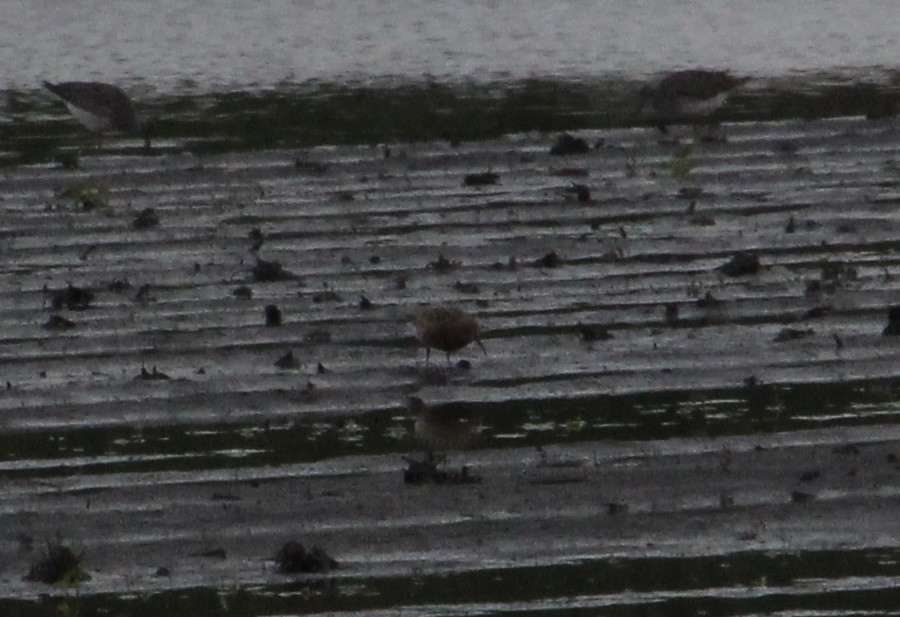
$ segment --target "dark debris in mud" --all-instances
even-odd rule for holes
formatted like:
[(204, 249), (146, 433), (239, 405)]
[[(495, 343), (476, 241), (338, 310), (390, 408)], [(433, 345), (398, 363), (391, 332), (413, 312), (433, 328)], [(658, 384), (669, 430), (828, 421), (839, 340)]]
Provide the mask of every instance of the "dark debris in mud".
[(281, 310), (274, 304), (270, 304), (265, 307), (264, 312), (265, 325), (269, 327), (274, 327), (281, 326), (283, 322), (283, 318)]
[(760, 269), (760, 263), (759, 258), (755, 253), (749, 252), (742, 252), (734, 255), (732, 259), (717, 268), (721, 272), (727, 276), (736, 277), (757, 274)]
[(295, 357), (292, 350), (289, 350), (275, 361), (274, 365), (278, 368), (284, 370), (295, 370), (300, 368), (300, 364)]
[(276, 261), (271, 261), (258, 258), (251, 271), (254, 282), (274, 282), (295, 280), (296, 276), (284, 268), (280, 262)]
[(562, 265), (563, 261), (556, 251), (552, 251), (531, 263), (533, 266), (541, 268), (555, 268)]
[(212, 547), (212, 548), (202, 551), (191, 553), (190, 556), (195, 557), (199, 557), (211, 559), (218, 559), (223, 560), (227, 558), (227, 554), (224, 548), (220, 547)]
[(483, 482), (481, 477), (470, 473), (468, 466), (463, 466), (459, 469), (448, 470), (441, 468), (433, 456), (427, 456), (421, 460), (404, 456), (403, 460), (407, 463), (407, 467), (404, 471), (404, 483), (416, 485), (432, 484), (445, 485), (476, 484)]
[(67, 170), (74, 170), (80, 168), (80, 158), (78, 152), (74, 150), (58, 150), (53, 155), (53, 161), (57, 164), (60, 169)]
[(775, 336), (774, 341), (779, 342), (783, 342), (797, 340), (811, 336), (815, 334), (814, 330), (811, 328), (800, 329), (799, 328), (789, 328), (784, 328)]
[(84, 553), (77, 555), (69, 548), (60, 542), (53, 544), (49, 544), (45, 555), (31, 565), (28, 573), (24, 576), (24, 580), (31, 582), (39, 582), (47, 584), (75, 584), (85, 581), (90, 580), (90, 576), (81, 568), (81, 561)]
[(457, 291), (464, 294), (476, 294), (480, 293), (480, 288), (477, 284), (458, 281), (454, 283), (453, 288)]
[(279, 550), (274, 558), (278, 573), (283, 574), (308, 573), (326, 573), (338, 568), (340, 564), (323, 549), (314, 545), (308, 552), (301, 543), (294, 541), (287, 541)]
[(555, 144), (551, 147), (550, 152), (551, 155), (561, 156), (583, 154), (590, 152), (590, 148), (586, 141), (582, 138), (574, 136), (568, 133), (560, 135)]
[(155, 365), (149, 372), (145, 367), (142, 366), (140, 373), (134, 377), (134, 380), (157, 381), (162, 380), (162, 381), (171, 379), (166, 373), (159, 371)]
[(437, 272), (440, 273), (448, 273), (462, 266), (459, 262), (449, 260), (441, 253), (436, 260), (429, 262), (429, 266)]
[(469, 187), (478, 187), (492, 185), (496, 184), (500, 178), (499, 174), (490, 171), (484, 172), (467, 174), (464, 178), (463, 185)]
[(589, 343), (608, 340), (613, 338), (609, 330), (605, 325), (597, 324), (582, 324), (578, 323), (576, 327), (577, 332), (580, 339), (583, 342)]
[(564, 190), (567, 195), (572, 196), (579, 202), (583, 203), (587, 203), (591, 201), (591, 189), (586, 185), (572, 182), (571, 186), (565, 188)]
[(142, 210), (135, 218), (132, 223), (132, 227), (137, 230), (143, 230), (158, 227), (160, 223), (160, 220), (154, 208), (149, 207)]
[(252, 299), (253, 295), (252, 289), (247, 286), (243, 285), (237, 287), (232, 291), (232, 295), (236, 298), (243, 299)]
[(88, 289), (77, 287), (69, 283), (65, 289), (49, 290), (47, 292), (50, 298), (50, 305), (53, 310), (60, 310), (64, 308), (71, 310), (84, 310), (88, 308), (93, 301), (95, 296), (94, 292)]

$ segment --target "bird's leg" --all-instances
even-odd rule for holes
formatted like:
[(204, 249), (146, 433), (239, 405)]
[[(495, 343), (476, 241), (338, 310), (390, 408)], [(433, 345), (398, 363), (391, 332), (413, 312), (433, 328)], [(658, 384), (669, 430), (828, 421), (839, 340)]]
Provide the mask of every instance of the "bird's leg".
[(702, 125), (702, 129), (699, 133), (698, 140), (703, 143), (723, 143), (727, 141), (727, 139), (724, 133), (721, 129), (721, 122), (710, 122)]
[(478, 338), (476, 338), (475, 341), (481, 349), (483, 352), (486, 357), (488, 355), (485, 347), (482, 341)]
[(436, 454), (432, 448), (429, 448), (424, 451), (424, 458), (423, 463), (431, 466), (436, 470), (437, 466), (445, 463), (448, 457), (444, 454)]
[(446, 355), (447, 363), (448, 367), (451, 365), (450, 354), (449, 350), (448, 352), (447, 350)]
[(426, 366), (430, 365), (429, 364), (430, 358), (430, 347), (426, 346)]

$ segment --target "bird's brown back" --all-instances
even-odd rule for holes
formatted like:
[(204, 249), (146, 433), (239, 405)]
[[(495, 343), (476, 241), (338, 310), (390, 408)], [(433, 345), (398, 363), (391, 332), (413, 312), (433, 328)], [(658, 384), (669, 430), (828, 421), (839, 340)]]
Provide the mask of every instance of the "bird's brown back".
[(113, 128), (118, 131), (140, 131), (140, 126), (131, 100), (123, 91), (114, 85), (98, 82), (87, 82), (73, 81), (53, 84), (48, 82), (43, 82), (46, 88), (64, 100), (77, 107), (87, 110), (96, 115), (108, 117)]
[(659, 84), (659, 90), (669, 95), (683, 96), (701, 100), (713, 98), (719, 94), (730, 90), (745, 82), (749, 78), (737, 78), (724, 71), (712, 71), (695, 69), (675, 72), (666, 76)]
[(447, 352), (456, 351), (464, 347), (478, 338), (479, 328), (477, 320), (460, 309), (449, 307), (427, 307), (419, 311), (414, 318), (418, 338), (427, 346)]

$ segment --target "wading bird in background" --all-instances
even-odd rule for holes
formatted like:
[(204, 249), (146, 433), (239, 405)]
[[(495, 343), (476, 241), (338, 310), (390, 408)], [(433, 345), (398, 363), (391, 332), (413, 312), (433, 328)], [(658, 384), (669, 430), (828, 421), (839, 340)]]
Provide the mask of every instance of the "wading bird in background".
[(136, 134), (144, 139), (146, 151), (150, 152), (150, 141), (154, 134), (154, 122), (150, 119), (142, 120), (137, 116), (131, 99), (118, 87), (106, 83), (77, 81), (53, 83), (43, 81), (44, 86), (64, 102), (72, 115), (89, 130), (100, 135), (106, 132), (118, 132)]
[(665, 76), (657, 82), (645, 85), (639, 91), (642, 112), (649, 115), (662, 133), (668, 134), (668, 125), (681, 121), (707, 117), (723, 106), (734, 89), (748, 81), (749, 77), (737, 78), (724, 71), (716, 71), (695, 69), (674, 72)]

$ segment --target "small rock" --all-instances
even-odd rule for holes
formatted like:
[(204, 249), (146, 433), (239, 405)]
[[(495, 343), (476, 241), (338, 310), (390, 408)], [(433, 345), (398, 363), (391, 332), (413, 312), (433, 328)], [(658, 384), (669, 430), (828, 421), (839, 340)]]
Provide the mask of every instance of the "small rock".
[(283, 545), (274, 558), (277, 566), (277, 571), (282, 574), (301, 573), (317, 573), (328, 572), (339, 567), (338, 563), (322, 549), (314, 546), (310, 551), (306, 551), (301, 543), (293, 541), (288, 541)]
[(282, 325), (282, 314), (280, 309), (274, 304), (269, 304), (264, 308), (265, 320), (265, 325), (271, 327), (276, 327)]
[(271, 282), (291, 280), (296, 279), (295, 275), (284, 269), (280, 262), (274, 261), (269, 261), (258, 258), (251, 272), (254, 280), (258, 282)]
[(567, 187), (565, 190), (567, 193), (572, 194), (576, 197), (577, 201), (584, 203), (591, 201), (591, 190), (588, 186), (581, 184), (573, 183), (571, 187)]
[(750, 252), (741, 252), (734, 255), (730, 261), (716, 268), (725, 275), (735, 277), (758, 273), (760, 269), (760, 264), (758, 256), (754, 253)]
[(298, 369), (300, 366), (299, 362), (296, 360), (292, 351), (289, 351), (275, 361), (274, 365), (278, 368), (286, 370)]
[(438, 259), (428, 264), (439, 273), (446, 273), (453, 270), (457, 268), (459, 264), (456, 262), (452, 262), (446, 258), (441, 254)]
[(245, 286), (239, 286), (232, 291), (232, 295), (237, 298), (246, 299), (252, 299), (252, 291), (249, 287)]
[(472, 283), (466, 283), (458, 281), (454, 285), (454, 289), (459, 292), (463, 293), (472, 294), (476, 294), (480, 292), (480, 288), (476, 284)]
[(141, 230), (156, 227), (159, 225), (159, 218), (154, 208), (145, 208), (138, 214), (132, 223), (133, 229)]
[(66, 289), (50, 291), (50, 301), (52, 310), (59, 310), (64, 307), (70, 310), (83, 310), (87, 309), (94, 298), (94, 294), (91, 290), (81, 288), (68, 284)]
[(588, 153), (590, 148), (583, 138), (575, 137), (568, 133), (560, 135), (555, 144), (550, 148), (550, 155), (562, 156)]
[(812, 501), (816, 498), (814, 494), (796, 490), (791, 493), (791, 500), (796, 503), (807, 503)]
[(553, 268), (558, 267), (562, 264), (562, 260), (555, 251), (551, 251), (542, 257), (533, 262), (533, 265), (537, 267), (548, 268)]
[(611, 339), (613, 337), (605, 326), (597, 324), (579, 324), (577, 326), (579, 337), (581, 341), (589, 343), (597, 341), (602, 341)]
[(488, 171), (486, 172), (467, 174), (464, 178), (463, 185), (470, 187), (490, 185), (496, 184), (499, 179), (499, 175), (493, 172)]

